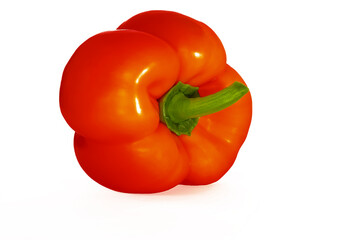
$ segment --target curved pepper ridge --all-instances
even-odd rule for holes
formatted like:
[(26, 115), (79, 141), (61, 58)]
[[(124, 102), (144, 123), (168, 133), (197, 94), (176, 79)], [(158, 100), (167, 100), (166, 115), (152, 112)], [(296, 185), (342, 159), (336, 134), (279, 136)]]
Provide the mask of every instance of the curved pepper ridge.
[(100, 33), (85, 41), (75, 52), (64, 69), (60, 90), (60, 106), (62, 114), (69, 125), (75, 132), (74, 145), (76, 156), (82, 168), (92, 179), (104, 186), (117, 191), (133, 193), (153, 193), (167, 190), (179, 184), (196, 185), (210, 184), (220, 179), (232, 166), (239, 150), (245, 139), (251, 122), (252, 109), (251, 94), (247, 94), (234, 104), (223, 110), (200, 118), (190, 136), (183, 135), (177, 136), (168, 129), (159, 119), (159, 100), (174, 85), (180, 81), (198, 88), (201, 97), (216, 93), (237, 81), (245, 84), (239, 74), (226, 64), (226, 55), (222, 43), (213, 31), (203, 23), (178, 13), (166, 11), (150, 11), (136, 15), (120, 25), (117, 30)]

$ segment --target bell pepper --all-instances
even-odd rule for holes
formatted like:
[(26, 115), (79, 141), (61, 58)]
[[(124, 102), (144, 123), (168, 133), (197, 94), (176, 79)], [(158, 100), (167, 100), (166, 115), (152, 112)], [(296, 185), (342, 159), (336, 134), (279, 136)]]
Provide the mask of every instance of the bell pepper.
[(176, 12), (164, 11), (147, 11), (139, 14), (129, 19), (113, 31), (102, 32), (90, 38), (80, 45), (68, 62), (63, 73), (60, 89), (60, 109), (65, 120), (75, 132), (74, 143), (75, 153), (81, 167), (93, 180), (106, 187), (116, 191), (131, 193), (151, 193), (165, 191), (179, 184), (192, 185), (203, 185), (217, 182), (232, 166), (247, 135), (251, 120), (252, 110), (252, 103), (249, 91), (240, 75), (226, 63), (226, 55), (223, 45), (215, 33), (205, 24)]

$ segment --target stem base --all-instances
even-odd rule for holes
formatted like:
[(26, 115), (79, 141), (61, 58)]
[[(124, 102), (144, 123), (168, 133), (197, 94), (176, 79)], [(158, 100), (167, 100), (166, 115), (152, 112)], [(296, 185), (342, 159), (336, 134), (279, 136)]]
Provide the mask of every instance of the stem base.
[(169, 105), (173, 105), (171, 100), (176, 96), (181, 94), (188, 98), (195, 98), (200, 97), (198, 90), (199, 88), (188, 85), (181, 82), (177, 82), (179, 83), (169, 90), (161, 99), (159, 103), (160, 111), (160, 121), (166, 124), (169, 129), (173, 132), (179, 136), (183, 134), (190, 136), (192, 131), (195, 127), (199, 121), (199, 117), (187, 119), (180, 122), (175, 121), (171, 118), (171, 114), (168, 113), (171, 108), (172, 107), (177, 107), (176, 105), (169, 107)]

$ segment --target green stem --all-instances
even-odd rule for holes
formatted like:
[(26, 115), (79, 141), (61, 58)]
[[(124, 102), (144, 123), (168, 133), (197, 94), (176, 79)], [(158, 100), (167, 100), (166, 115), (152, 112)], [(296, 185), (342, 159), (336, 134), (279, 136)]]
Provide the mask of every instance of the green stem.
[(160, 120), (167, 125), (169, 129), (178, 135), (184, 134), (191, 135), (191, 132), (197, 124), (200, 117), (220, 111), (232, 105), (244, 96), (249, 90), (245, 85), (239, 82), (235, 82), (228, 87), (214, 94), (204, 97), (199, 97), (198, 88), (180, 82), (167, 92), (161, 99), (159, 103), (160, 111)]
[(230, 106), (236, 102), (250, 90), (247, 87), (239, 82), (234, 82), (232, 85), (218, 92), (208, 96), (204, 97), (191, 98), (187, 97), (183, 94), (178, 94), (174, 96), (168, 106), (168, 113), (170, 117), (174, 122), (178, 123), (188, 119), (195, 118), (211, 114), (222, 110)]

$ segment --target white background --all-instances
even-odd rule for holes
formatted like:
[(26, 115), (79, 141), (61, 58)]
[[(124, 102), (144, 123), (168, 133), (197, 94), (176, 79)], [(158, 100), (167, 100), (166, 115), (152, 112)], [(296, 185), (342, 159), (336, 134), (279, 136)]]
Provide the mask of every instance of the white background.
[[(0, 5), (0, 232), (0, 239), (244, 239), (360, 239), (360, 99), (359, 95), (360, 67), (360, 9), (358, 1), (275, 1), (155, 1), (33, 1), (2, 1)], [(58, 104), (58, 94), (63, 68), (74, 51), (82, 42), (96, 33), (117, 28), (121, 23), (137, 13), (153, 9), (174, 10), (204, 22), (218, 34), (226, 49), (229, 63), (242, 75), (252, 92), (254, 112), (249, 134), (232, 169), (218, 182), (209, 186), (197, 187), (179, 186), (164, 193), (148, 195), (135, 195), (113, 192), (93, 182), (80, 168), (74, 155), (72, 144), (73, 132), (62, 118)]]

